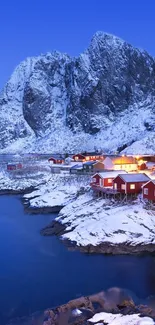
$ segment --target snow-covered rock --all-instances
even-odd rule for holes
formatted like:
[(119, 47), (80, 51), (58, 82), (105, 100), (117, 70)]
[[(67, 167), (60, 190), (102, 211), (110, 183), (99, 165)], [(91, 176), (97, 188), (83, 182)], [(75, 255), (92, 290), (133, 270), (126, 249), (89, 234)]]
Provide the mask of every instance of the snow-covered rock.
[(48, 181), (51, 177), (51, 173), (47, 172), (46, 174), (44, 171), (44, 173), (37, 171), (32, 173), (22, 174), (21, 175), (11, 174), (8, 173), (3, 170), (1, 170), (0, 173), (0, 193), (11, 192), (9, 193), (21, 192), (23, 193), (28, 189), (38, 188), (42, 184), (47, 183)]
[(142, 318), (138, 315), (140, 314), (126, 315), (118, 314), (114, 314), (102, 312), (101, 313), (95, 314), (88, 322), (91, 324), (100, 325), (98, 324), (117, 325), (154, 325), (154, 323), (153, 319), (149, 317), (144, 317)]
[(122, 253), (126, 254), (131, 253), (140, 253), (146, 251), (155, 251), (155, 211), (145, 209), (141, 201), (132, 202), (131, 204), (120, 204), (105, 200), (101, 198), (97, 199), (93, 199), (91, 192), (85, 194), (80, 196), (75, 200), (67, 205), (60, 211), (59, 215), (56, 219), (56, 224), (57, 222), (66, 227), (65, 232), (62, 237), (63, 240), (69, 240), (69, 242), (74, 243), (78, 247), (85, 251), (94, 252), (110, 253), (115, 254)]
[(126, 149), (127, 153), (151, 153), (155, 150), (154, 133), (155, 121), (154, 117), (155, 107), (155, 60), (147, 52), (136, 49), (117, 37), (98, 31), (93, 37), (87, 50), (76, 58), (72, 58), (65, 54), (55, 52), (27, 59), (17, 67), (0, 95), (0, 148), (3, 152), (34, 151), (40, 151), (44, 152), (51, 151), (57, 152), (70, 151), (92, 150), (94, 146), (99, 147), (106, 151), (113, 151)]
[(28, 194), (24, 195), (24, 199), (27, 199), (29, 203), (29, 207), (33, 209), (40, 209), (49, 207), (51, 208), (55, 207), (59, 207), (60, 208), (65, 206), (77, 198), (81, 191), (85, 191), (87, 190), (90, 179), (90, 177), (84, 176), (69, 175), (69, 176), (61, 174), (51, 174), (51, 175), (49, 179), (45, 184), (41, 185), (40, 185), (38, 189)]

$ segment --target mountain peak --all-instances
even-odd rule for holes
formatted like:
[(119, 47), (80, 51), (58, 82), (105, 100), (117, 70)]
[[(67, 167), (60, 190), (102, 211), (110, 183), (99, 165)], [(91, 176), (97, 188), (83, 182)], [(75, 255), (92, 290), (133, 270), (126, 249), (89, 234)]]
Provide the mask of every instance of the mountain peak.
[(97, 31), (93, 36), (91, 42), (91, 44), (96, 44), (96, 43), (100, 44), (99, 43), (103, 45), (106, 44), (113, 46), (120, 46), (120, 45), (122, 46), (125, 42), (125, 41), (118, 37), (112, 34), (105, 32), (101, 31)]
[[(28, 144), (28, 150), (47, 150), (48, 145), (48, 150), (69, 151), (93, 150), (95, 145), (107, 150), (120, 151), (132, 144), (144, 138), (154, 132), (155, 124), (154, 116), (155, 78), (155, 60), (145, 52), (139, 51), (115, 35), (98, 31), (94, 35), (88, 48), (84, 53), (75, 59), (65, 54), (56, 51), (37, 57), (27, 59), (16, 68), (0, 97), (0, 149), (15, 148), (15, 151), (21, 142), (24, 147)], [(148, 104), (147, 98), (151, 99)]]

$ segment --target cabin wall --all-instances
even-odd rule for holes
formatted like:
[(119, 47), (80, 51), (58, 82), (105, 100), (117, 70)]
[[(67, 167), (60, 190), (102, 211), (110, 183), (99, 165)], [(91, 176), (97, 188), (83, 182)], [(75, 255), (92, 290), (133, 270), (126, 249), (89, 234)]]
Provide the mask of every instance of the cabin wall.
[[(127, 193), (132, 194), (136, 193), (137, 194), (141, 192), (142, 190), (142, 185), (145, 183), (141, 182), (134, 182), (136, 183), (132, 182), (131, 183), (127, 183)], [(136, 187), (133, 189), (131, 189), (131, 185), (133, 185)]]
[(117, 164), (115, 165), (114, 166), (114, 170), (125, 170), (126, 172), (137, 171), (137, 164)]
[(113, 179), (115, 178), (112, 178), (108, 177), (110, 178), (105, 178), (104, 181), (104, 187), (112, 187), (113, 185)]
[[(125, 183), (119, 176), (115, 178), (113, 182), (113, 188), (119, 192), (124, 193), (126, 193), (124, 192), (126, 191), (121, 188), (122, 184), (125, 185)], [(117, 184), (117, 189), (116, 187)]]
[(80, 154), (75, 155), (73, 157), (74, 161), (85, 162), (86, 160), (84, 156)]
[(94, 172), (101, 171), (105, 170), (104, 169), (104, 164), (100, 162), (99, 162), (97, 163), (93, 166), (93, 168)]
[[(146, 199), (150, 200), (155, 201), (155, 184), (151, 182), (150, 182), (144, 186), (143, 189), (143, 198)], [(148, 194), (144, 194), (144, 189), (148, 189)]]
[(96, 184), (97, 185), (104, 186), (103, 179), (97, 174), (93, 176), (91, 180), (91, 182)]

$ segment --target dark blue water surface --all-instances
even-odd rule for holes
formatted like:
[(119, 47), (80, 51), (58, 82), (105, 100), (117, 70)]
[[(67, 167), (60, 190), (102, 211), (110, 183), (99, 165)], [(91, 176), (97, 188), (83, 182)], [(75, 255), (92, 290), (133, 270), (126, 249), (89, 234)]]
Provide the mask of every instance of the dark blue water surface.
[(69, 252), (59, 239), (55, 237), (42, 237), (39, 232), (41, 228), (48, 224), (56, 215), (35, 215), (25, 214), (20, 198), (17, 196), (0, 196), (0, 319), (4, 319), (6, 315), (12, 317), (27, 315), (35, 311), (62, 304), (81, 295), (88, 295), (115, 286), (129, 289), (135, 293), (139, 298), (144, 298), (151, 294), (155, 294), (155, 258), (151, 257), (142, 257), (120, 256), (86, 255), (79, 252)]

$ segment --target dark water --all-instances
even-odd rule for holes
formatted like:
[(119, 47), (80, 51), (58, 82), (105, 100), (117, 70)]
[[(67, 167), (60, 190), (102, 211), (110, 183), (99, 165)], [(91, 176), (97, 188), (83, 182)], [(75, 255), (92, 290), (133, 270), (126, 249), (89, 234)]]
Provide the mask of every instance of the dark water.
[(35, 311), (58, 305), (66, 302), (81, 295), (85, 295), (90, 294), (115, 286), (126, 288), (134, 292), (140, 298), (144, 298), (151, 294), (155, 294), (155, 258), (147, 257), (114, 256), (116, 257), (102, 255), (94, 256), (85, 255), (78, 252), (69, 252), (56, 237), (40, 237), (39, 230), (53, 219), (56, 215), (33, 215), (25, 214), (19, 197), (11, 196), (0, 196), (0, 325), (6, 322), (7, 317), (15, 317), (29, 314)]

